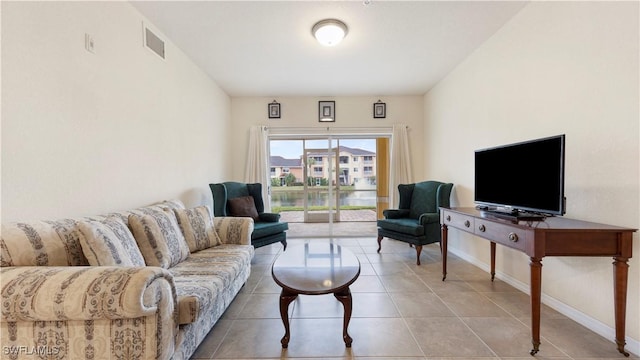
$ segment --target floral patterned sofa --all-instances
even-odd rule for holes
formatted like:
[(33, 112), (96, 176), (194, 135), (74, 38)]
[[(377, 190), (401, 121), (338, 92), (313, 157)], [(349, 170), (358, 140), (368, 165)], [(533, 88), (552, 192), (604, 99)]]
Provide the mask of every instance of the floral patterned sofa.
[(213, 217), (206, 206), (187, 210), (180, 201), (166, 201), (155, 205), (123, 212), (86, 218), (8, 223), (3, 225), (0, 243), (0, 280), (1, 302), (0, 336), (1, 342), (0, 359), (188, 359), (229, 305), (249, 277), (254, 248), (249, 244), (254, 222), (249, 218)]

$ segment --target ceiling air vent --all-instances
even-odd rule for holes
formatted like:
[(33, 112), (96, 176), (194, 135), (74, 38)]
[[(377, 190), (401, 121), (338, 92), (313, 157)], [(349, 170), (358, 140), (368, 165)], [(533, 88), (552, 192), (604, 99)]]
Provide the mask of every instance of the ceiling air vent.
[(165, 44), (163, 40), (159, 38), (156, 34), (151, 31), (148, 27), (144, 26), (144, 43), (146, 47), (155, 53), (162, 58), (165, 59)]

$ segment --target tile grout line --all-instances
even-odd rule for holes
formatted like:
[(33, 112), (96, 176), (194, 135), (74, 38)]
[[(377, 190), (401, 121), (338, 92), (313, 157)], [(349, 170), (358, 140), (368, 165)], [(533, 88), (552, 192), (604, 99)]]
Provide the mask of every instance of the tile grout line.
[(412, 338), (420, 350), (421, 353), (424, 358), (427, 358), (427, 356), (411, 328), (408, 323), (405, 316), (403, 315), (394, 299), (388, 291), (388, 290), (384, 284), (385, 283), (382, 283), (385, 288), (386, 294), (387, 294), (394, 305), (400, 316), (400, 318), (409, 332)]
[[(514, 319), (518, 322), (522, 324), (531, 332), (531, 328), (523, 321), (510, 312), (505, 308), (501, 306), (492, 299), (484, 294), (486, 293), (478, 291), (478, 295), (479, 294), (483, 296), (495, 305), (497, 306), (508, 314)], [(541, 338), (543, 338), (551, 345), (557, 349), (569, 359), (569, 360), (573, 360), (574, 358), (568, 354), (561, 348), (552, 343), (549, 339), (541, 335)]]
[[(419, 280), (429, 288), (433, 293), (455, 316), (467, 329), (473, 333), (476, 338), (489, 349), (496, 359), (500, 359), (501, 358), (477, 333), (471, 329), (467, 323), (462, 319), (458, 313), (447, 304), (447, 302), (442, 299), (439, 294), (432, 289), (423, 279), (418, 276), (418, 280)], [(446, 280), (442, 280), (443, 282)], [(465, 283), (467, 282), (463, 280)]]
[[(400, 319), (406, 328), (414, 342), (420, 351), (420, 352), (425, 360), (427, 357), (419, 342), (416, 337), (414, 333), (409, 326), (405, 318), (399, 308), (396, 302), (389, 291), (389, 290), (380, 277), (383, 276), (377, 271), (375, 267), (372, 266), (374, 272), (376, 277), (383, 287), (385, 291), (385, 293), (393, 304), (398, 314)], [(373, 265), (369, 256), (365, 251), (365, 250), (359, 242), (358, 244), (368, 260), (369, 264)], [(412, 359), (414, 357), (407, 357), (408, 359)]]

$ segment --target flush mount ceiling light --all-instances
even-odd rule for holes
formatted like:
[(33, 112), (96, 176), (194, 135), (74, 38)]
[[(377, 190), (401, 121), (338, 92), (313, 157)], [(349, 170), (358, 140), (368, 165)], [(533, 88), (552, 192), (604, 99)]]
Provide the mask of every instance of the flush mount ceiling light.
[(342, 21), (335, 19), (326, 19), (318, 22), (312, 27), (312, 33), (319, 43), (325, 46), (334, 46), (341, 42), (343, 38), (347, 35), (348, 29), (346, 25)]

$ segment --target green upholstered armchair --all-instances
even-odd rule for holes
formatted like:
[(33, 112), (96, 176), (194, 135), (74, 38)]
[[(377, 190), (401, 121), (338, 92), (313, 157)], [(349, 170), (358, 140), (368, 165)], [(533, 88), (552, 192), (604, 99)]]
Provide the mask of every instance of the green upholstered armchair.
[(398, 186), (399, 194), (399, 209), (387, 209), (383, 211), (384, 219), (377, 220), (378, 234), (378, 254), (381, 249), (381, 242), (384, 237), (406, 242), (415, 247), (417, 254), (417, 265), (420, 265), (421, 246), (441, 241), (441, 232), (439, 206), (448, 207), (450, 203), (450, 195), (454, 184), (435, 181), (426, 181), (413, 184), (402, 184)]
[(253, 197), (256, 213), (254, 217), (254, 229), (251, 236), (252, 245), (256, 248), (277, 242), (281, 242), (286, 250), (286, 230), (288, 230), (288, 223), (279, 221), (281, 215), (273, 213), (265, 213), (262, 195), (262, 185), (259, 183), (250, 184), (237, 182), (224, 182), (222, 183), (210, 184), (213, 197), (213, 202), (214, 216), (234, 216), (231, 206), (234, 199), (243, 198), (249, 196)]

